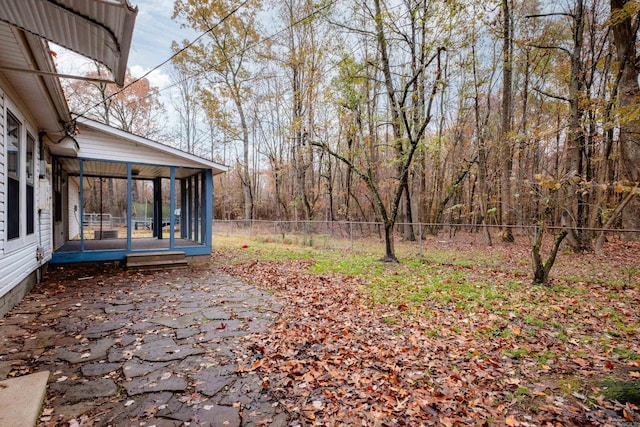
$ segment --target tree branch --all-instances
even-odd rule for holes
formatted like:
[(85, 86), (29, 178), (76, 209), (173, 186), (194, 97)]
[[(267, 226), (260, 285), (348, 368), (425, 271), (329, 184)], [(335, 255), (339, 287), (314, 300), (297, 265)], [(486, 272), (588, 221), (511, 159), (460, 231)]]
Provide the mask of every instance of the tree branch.
[(567, 98), (557, 95), (551, 94), (542, 90), (538, 88), (534, 87), (533, 90), (545, 96), (549, 97), (563, 101), (568, 102), (570, 102), (571, 101)]
[(575, 15), (569, 13), (563, 12), (554, 12), (556, 13), (538, 14), (525, 15), (525, 18), (540, 18), (558, 16), (562, 16), (566, 17), (575, 18)]
[(559, 50), (568, 55), (571, 56), (572, 54), (569, 50), (563, 47), (559, 46), (551, 46), (543, 45), (531, 44), (527, 44), (527, 46), (536, 48), (541, 49), (553, 50), (551, 49)]

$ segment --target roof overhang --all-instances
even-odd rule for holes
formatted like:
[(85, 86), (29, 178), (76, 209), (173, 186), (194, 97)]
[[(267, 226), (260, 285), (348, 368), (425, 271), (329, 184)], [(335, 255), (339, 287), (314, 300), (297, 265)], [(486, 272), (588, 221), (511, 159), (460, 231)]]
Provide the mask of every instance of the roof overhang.
[(0, 3), (0, 20), (104, 64), (112, 71), (115, 82), (119, 85), (123, 86), (132, 38), (137, 9), (131, 6), (127, 0), (3, 0)]
[(23, 111), (29, 111), (33, 120), (39, 131), (44, 131), (57, 140), (69, 130), (72, 120), (59, 79), (54, 76), (27, 72), (32, 70), (50, 72), (56, 69), (47, 43), (42, 38), (23, 31), (0, 20), (0, 78), (7, 83), (12, 90), (14, 102), (22, 102)]
[[(82, 150), (83, 144), (92, 142), (87, 139), (85, 129), (100, 133), (106, 137), (99, 142), (102, 147), (107, 149), (111, 148), (112, 153), (112, 157), (101, 159), (92, 159), (98, 161), (103, 160), (111, 162), (118, 160), (121, 162), (127, 160), (122, 158), (126, 153), (119, 144), (125, 144), (133, 149), (140, 150), (149, 150), (163, 154), (169, 159), (173, 159), (171, 163), (167, 163), (166, 166), (174, 165), (194, 169), (210, 169), (214, 175), (228, 171), (228, 166), (220, 164), (198, 156), (158, 142), (142, 137), (130, 133), (113, 127), (84, 117), (79, 117), (76, 122), (79, 130), (77, 137), (80, 148), (79, 157), (83, 156)], [(160, 175), (155, 175), (157, 168), (150, 168), (151, 174), (140, 173), (139, 177), (151, 178)], [(114, 145), (110, 147), (104, 145), (113, 141)]]

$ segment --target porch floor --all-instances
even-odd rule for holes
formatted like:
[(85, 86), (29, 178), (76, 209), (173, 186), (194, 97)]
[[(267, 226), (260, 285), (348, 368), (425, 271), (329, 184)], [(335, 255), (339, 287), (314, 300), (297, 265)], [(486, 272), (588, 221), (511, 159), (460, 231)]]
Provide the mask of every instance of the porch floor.
[[(84, 251), (127, 250), (127, 239), (115, 239), (108, 239), (96, 240), (90, 239), (84, 241)], [(146, 250), (169, 249), (170, 240), (167, 238), (163, 239), (151, 238), (136, 238), (132, 240), (132, 250)], [(81, 248), (81, 240), (73, 240), (66, 242), (59, 248), (54, 253), (69, 253), (80, 252)], [(182, 247), (203, 246), (200, 243), (187, 239), (176, 238), (174, 241), (174, 247)]]

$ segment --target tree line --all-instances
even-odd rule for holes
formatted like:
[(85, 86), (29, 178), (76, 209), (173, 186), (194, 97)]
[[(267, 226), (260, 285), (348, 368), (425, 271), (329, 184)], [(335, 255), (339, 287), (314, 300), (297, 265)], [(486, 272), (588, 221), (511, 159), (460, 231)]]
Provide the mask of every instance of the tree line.
[[(572, 0), (564, 2), (521, 0), (457, 1), (402, 0), (250, 0), (240, 3), (228, 0), (174, 1), (174, 19), (204, 35), (194, 43), (175, 40), (173, 116), (178, 125), (169, 138), (183, 149), (229, 164), (233, 169), (215, 183), (216, 217), (227, 219), (335, 220), (377, 221), (384, 224), (387, 260), (396, 260), (392, 241), (396, 224), (403, 223), (402, 238), (416, 239), (411, 223), (461, 222), (484, 226), (487, 243), (492, 244), (487, 225), (501, 225), (500, 239), (512, 241), (515, 227), (536, 225), (541, 230), (550, 225), (563, 227), (555, 242), (566, 240), (575, 250), (601, 249), (603, 234), (593, 230), (609, 228), (640, 230), (640, 115), (637, 44), (640, 3), (634, 0)], [(640, 233), (626, 233), (626, 238), (639, 239)]]

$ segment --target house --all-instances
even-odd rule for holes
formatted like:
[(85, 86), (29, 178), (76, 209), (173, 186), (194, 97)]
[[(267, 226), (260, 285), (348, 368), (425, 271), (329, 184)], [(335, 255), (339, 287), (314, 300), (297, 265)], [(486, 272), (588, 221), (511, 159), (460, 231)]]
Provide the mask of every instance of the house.
[[(48, 40), (104, 64), (111, 70), (115, 83), (123, 84), (137, 9), (132, 7), (127, 0), (3, 0), (0, 4), (0, 317), (4, 316), (40, 279), (49, 263), (118, 260), (130, 253), (161, 250), (170, 251), (180, 250), (189, 255), (203, 255), (211, 252), (212, 175), (226, 171), (225, 167), (90, 120), (75, 120), (70, 113), (49, 48)], [(96, 193), (96, 183), (119, 181), (123, 198), (120, 222), (106, 224), (100, 212), (87, 212), (91, 192)], [(149, 204), (136, 205), (135, 189), (149, 189)], [(149, 207), (141, 222), (137, 206)], [(147, 235), (138, 237), (137, 226), (145, 229)]]

